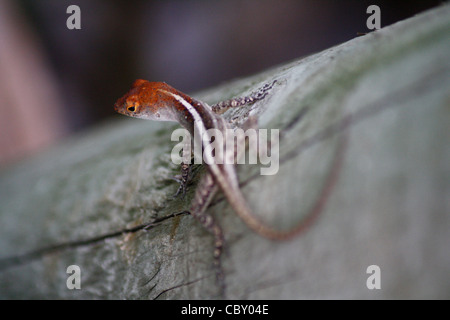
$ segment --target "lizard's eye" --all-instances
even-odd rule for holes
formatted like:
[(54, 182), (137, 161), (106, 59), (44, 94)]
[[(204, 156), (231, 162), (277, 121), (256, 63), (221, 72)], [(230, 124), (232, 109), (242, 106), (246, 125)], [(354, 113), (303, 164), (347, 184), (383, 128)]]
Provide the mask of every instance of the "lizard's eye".
[(127, 107), (127, 110), (130, 112), (135, 112), (135, 106), (131, 106)]

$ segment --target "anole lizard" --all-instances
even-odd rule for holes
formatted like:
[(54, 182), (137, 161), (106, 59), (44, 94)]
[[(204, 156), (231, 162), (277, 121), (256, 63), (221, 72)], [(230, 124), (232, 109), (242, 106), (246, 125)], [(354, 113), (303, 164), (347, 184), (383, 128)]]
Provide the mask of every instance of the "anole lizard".
[[(262, 87), (248, 96), (224, 101), (211, 106), (201, 101), (194, 99), (163, 82), (151, 82), (144, 80), (136, 80), (129, 91), (115, 103), (115, 109), (118, 113), (133, 117), (151, 120), (164, 121), (177, 121), (193, 135), (195, 130), (207, 133), (208, 128), (223, 131), (230, 128), (230, 124), (220, 115), (228, 109), (245, 105), (264, 99), (277, 80)], [(219, 281), (223, 282), (220, 264), (220, 259), (224, 242), (222, 229), (206, 211), (208, 206), (220, 187), (228, 201), (238, 216), (253, 230), (264, 237), (275, 240), (284, 240), (292, 237), (303, 229), (304, 225), (300, 224), (289, 230), (283, 231), (275, 230), (258, 219), (253, 213), (240, 190), (234, 164), (218, 164), (214, 162), (208, 164), (208, 171), (201, 179), (197, 187), (195, 195), (189, 211), (206, 229), (214, 235), (215, 240), (214, 261)], [(183, 173), (181, 182), (183, 190), (185, 188), (188, 166), (183, 163), (182, 168)]]

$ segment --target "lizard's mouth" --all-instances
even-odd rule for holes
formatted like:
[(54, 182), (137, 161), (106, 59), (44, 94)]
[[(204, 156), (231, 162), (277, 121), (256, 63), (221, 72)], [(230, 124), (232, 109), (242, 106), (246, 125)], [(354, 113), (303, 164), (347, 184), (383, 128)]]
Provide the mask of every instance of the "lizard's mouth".
[(123, 104), (121, 101), (123, 99), (119, 99), (114, 105), (114, 110), (119, 113), (122, 114), (124, 114), (123, 109), (124, 111)]
[(119, 113), (120, 114), (124, 114), (124, 113), (118, 105), (115, 105), (114, 108), (115, 112)]

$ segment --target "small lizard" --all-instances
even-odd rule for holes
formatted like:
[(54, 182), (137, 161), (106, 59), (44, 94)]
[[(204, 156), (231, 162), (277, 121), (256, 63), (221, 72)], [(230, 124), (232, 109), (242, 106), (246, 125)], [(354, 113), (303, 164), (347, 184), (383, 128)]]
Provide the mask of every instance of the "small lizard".
[[(220, 115), (228, 109), (245, 105), (264, 99), (277, 80), (262, 87), (248, 96), (224, 101), (211, 106), (201, 101), (195, 99), (177, 90), (163, 82), (151, 82), (139, 79), (134, 82), (130, 90), (115, 103), (115, 110), (119, 113), (128, 116), (150, 120), (165, 121), (177, 121), (193, 135), (195, 129), (205, 133), (209, 129), (216, 129), (223, 132), (232, 126)], [(224, 236), (221, 228), (206, 211), (214, 196), (220, 188), (237, 215), (253, 230), (264, 237), (275, 240), (282, 240), (291, 238), (305, 227), (301, 223), (292, 229), (284, 231), (275, 230), (258, 219), (253, 213), (240, 190), (234, 164), (218, 164), (213, 162), (208, 164), (208, 170), (198, 184), (194, 198), (189, 211), (207, 230), (213, 234), (215, 239), (214, 260), (218, 278), (222, 285), (223, 277), (220, 264), (220, 259), (224, 243)], [(184, 191), (187, 180), (189, 166), (183, 163), (181, 184), (180, 188)]]

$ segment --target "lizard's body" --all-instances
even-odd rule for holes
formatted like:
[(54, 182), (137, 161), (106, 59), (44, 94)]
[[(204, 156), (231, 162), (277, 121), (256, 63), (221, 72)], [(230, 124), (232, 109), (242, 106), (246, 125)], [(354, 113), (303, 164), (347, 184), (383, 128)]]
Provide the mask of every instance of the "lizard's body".
[[(193, 135), (195, 129), (204, 132), (209, 129), (215, 129), (223, 132), (231, 127), (226, 120), (219, 115), (229, 108), (250, 104), (263, 99), (276, 81), (263, 87), (249, 96), (220, 102), (211, 107), (205, 103), (194, 99), (162, 82), (150, 82), (143, 80), (136, 80), (130, 90), (115, 103), (115, 110), (119, 113), (133, 117), (151, 120), (168, 121), (177, 121)], [(220, 258), (224, 241), (222, 230), (210, 215), (205, 211), (220, 187), (228, 201), (240, 218), (252, 229), (264, 237), (276, 240), (282, 240), (292, 237), (303, 228), (301, 224), (288, 231), (278, 231), (260, 221), (252, 212), (240, 190), (234, 164), (218, 164), (213, 161), (208, 164), (208, 171), (201, 179), (197, 187), (195, 195), (189, 211), (206, 229), (214, 235), (215, 239), (214, 261), (217, 268), (221, 270), (220, 266)], [(222, 277), (220, 270), (217, 274)], [(185, 178), (181, 183), (186, 183)], [(209, 141), (208, 137), (205, 141)]]

